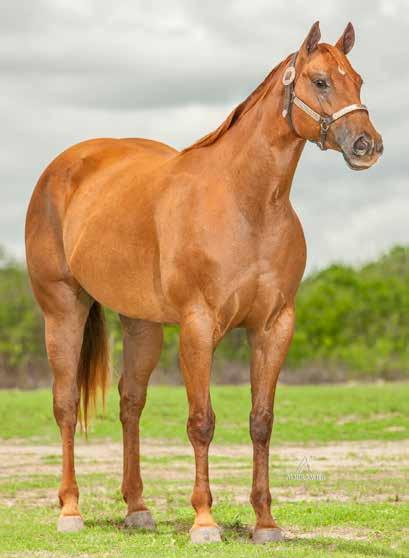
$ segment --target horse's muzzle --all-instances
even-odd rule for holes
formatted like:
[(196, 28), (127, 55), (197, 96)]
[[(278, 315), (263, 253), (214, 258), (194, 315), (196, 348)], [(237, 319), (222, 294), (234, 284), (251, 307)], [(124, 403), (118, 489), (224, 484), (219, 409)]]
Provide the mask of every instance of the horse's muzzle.
[(384, 149), (381, 136), (378, 134), (374, 137), (365, 132), (357, 135), (349, 141), (347, 140), (342, 148), (343, 155), (349, 167), (354, 170), (364, 170), (369, 168), (374, 165), (382, 154)]

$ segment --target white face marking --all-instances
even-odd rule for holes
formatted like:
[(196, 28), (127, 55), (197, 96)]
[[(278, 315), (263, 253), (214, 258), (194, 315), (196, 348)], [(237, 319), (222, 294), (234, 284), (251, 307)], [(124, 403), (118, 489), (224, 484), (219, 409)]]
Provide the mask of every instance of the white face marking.
[(338, 70), (341, 75), (345, 75), (346, 73), (344, 69), (343, 70), (342, 66), (338, 66)]

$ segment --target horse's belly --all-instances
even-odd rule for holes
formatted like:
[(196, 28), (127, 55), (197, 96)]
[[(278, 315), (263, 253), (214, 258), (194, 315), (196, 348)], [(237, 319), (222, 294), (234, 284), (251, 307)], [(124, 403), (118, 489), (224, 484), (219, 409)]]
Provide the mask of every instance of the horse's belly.
[(166, 306), (161, 285), (158, 250), (153, 228), (145, 216), (141, 216), (138, 224), (138, 213), (136, 213), (132, 223), (126, 222), (126, 218), (114, 220), (108, 216), (97, 215), (89, 219), (66, 254), (70, 271), (85, 290), (100, 303), (128, 317), (160, 322), (174, 322), (178, 317)]
[(154, 275), (154, 262), (149, 258), (143, 258), (141, 254), (130, 262), (128, 254), (124, 254), (121, 249), (117, 249), (113, 247), (101, 247), (96, 250), (88, 250), (86, 245), (82, 244), (76, 250), (74, 255), (69, 264), (71, 272), (84, 289), (94, 298), (102, 304), (117, 312), (132, 318), (136, 318), (159, 322), (168, 321), (173, 321), (174, 317), (167, 314), (163, 304), (161, 295), (155, 284)]

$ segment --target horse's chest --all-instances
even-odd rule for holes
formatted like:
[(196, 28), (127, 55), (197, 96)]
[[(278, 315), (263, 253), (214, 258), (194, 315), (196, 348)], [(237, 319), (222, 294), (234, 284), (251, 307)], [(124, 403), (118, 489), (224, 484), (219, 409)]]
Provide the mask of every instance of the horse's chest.
[(270, 327), (286, 304), (292, 305), (305, 268), (305, 243), (303, 237), (298, 236), (289, 238), (279, 246), (266, 245), (260, 249), (253, 261), (248, 261), (246, 266), (241, 269), (230, 283), (228, 293), (220, 307), (219, 314), (221, 327), (225, 330), (241, 325), (249, 327)]
[(259, 272), (250, 268), (247, 273), (238, 276), (230, 286), (229, 293), (224, 299), (217, 312), (218, 335), (222, 336), (229, 330), (237, 326), (252, 327), (270, 327), (286, 303), (293, 299), (293, 288), (281, 281), (274, 271)]

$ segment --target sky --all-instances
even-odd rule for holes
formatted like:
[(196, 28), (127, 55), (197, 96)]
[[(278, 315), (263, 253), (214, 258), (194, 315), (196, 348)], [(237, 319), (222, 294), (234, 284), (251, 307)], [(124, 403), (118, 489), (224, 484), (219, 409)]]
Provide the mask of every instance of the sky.
[(337, 262), (358, 265), (378, 256), (395, 244), (409, 243), (409, 2), (405, 0), (245, 0), (119, 0), (14, 0), (0, 4), (0, 146), (0, 244), (19, 259), (24, 257), (24, 217), (31, 193), (42, 170), (60, 152), (76, 142), (95, 137), (148, 137), (182, 148), (218, 126), (231, 110), (255, 88), (275, 65), (299, 47), (315, 20), (320, 20), (323, 42), (335, 43), (349, 20), (354, 24), (357, 40), (348, 58), (364, 80), (362, 100), (369, 108), (372, 121), (383, 137), (385, 152), (379, 163), (368, 171), (356, 172), (349, 170), (339, 152), (321, 152), (315, 145), (307, 144), (297, 170), (292, 189), (292, 202), (300, 217), (307, 240), (309, 271)]

